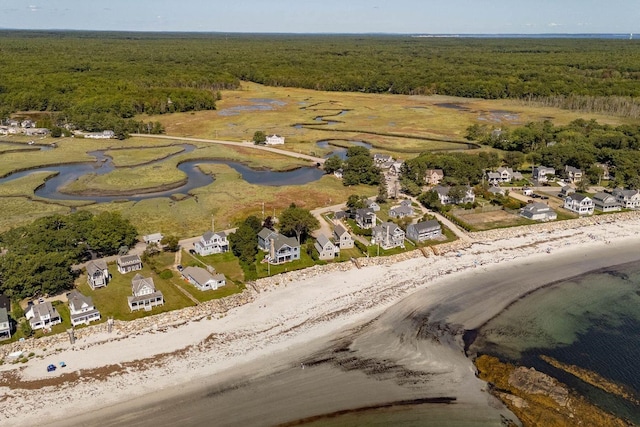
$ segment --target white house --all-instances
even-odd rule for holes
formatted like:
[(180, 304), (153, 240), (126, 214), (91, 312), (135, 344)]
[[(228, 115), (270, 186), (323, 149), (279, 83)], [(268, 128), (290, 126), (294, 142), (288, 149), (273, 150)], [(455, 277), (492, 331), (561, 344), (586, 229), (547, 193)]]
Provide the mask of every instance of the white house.
[(0, 340), (11, 339), (11, 332), (10, 323), (7, 311), (7, 309), (3, 307), (0, 307)]
[(549, 177), (554, 177), (556, 172), (554, 168), (542, 166), (536, 166), (533, 170), (533, 179), (539, 182), (547, 182), (549, 179)]
[(195, 250), (199, 255), (203, 256), (222, 253), (229, 251), (229, 242), (225, 232), (218, 232), (208, 231), (201, 236), (200, 240), (194, 243)]
[(90, 261), (86, 264), (87, 276), (87, 280), (90, 287), (94, 290), (97, 288), (107, 286), (109, 279), (109, 274), (106, 262), (102, 259), (98, 259)]
[(31, 305), (25, 313), (26, 320), (29, 320), (30, 325), (33, 330), (44, 329), (49, 329), (53, 326), (62, 322), (60, 315), (50, 302), (43, 302), (43, 303)]
[(114, 131), (110, 130), (105, 130), (102, 132), (87, 133), (83, 135), (85, 138), (94, 139), (110, 139), (115, 137), (115, 135)]
[(539, 202), (535, 202), (527, 205), (521, 210), (520, 215), (525, 218), (538, 221), (549, 221), (557, 219), (557, 213), (547, 205)]
[(141, 270), (143, 266), (141, 259), (139, 255), (125, 255), (117, 258), (116, 262), (118, 271), (122, 274), (125, 274), (129, 272)]
[(372, 228), (372, 244), (379, 244), (384, 249), (389, 249), (397, 247), (401, 247), (404, 248), (405, 232), (397, 225), (391, 222), (385, 222)]
[(469, 186), (465, 186), (466, 191), (462, 198), (463, 199), (456, 199), (450, 196), (450, 191), (452, 187), (448, 186), (437, 186), (432, 189), (438, 194), (440, 201), (443, 205), (450, 204), (472, 203), (475, 199), (475, 195), (473, 189)]
[(319, 259), (324, 260), (330, 260), (335, 258), (339, 256), (340, 252), (340, 247), (336, 245), (328, 238), (324, 235), (320, 234), (316, 240), (314, 244), (315, 248), (319, 254)]
[(621, 205), (624, 209), (640, 209), (640, 190), (622, 189), (616, 189), (611, 193)]
[(282, 136), (274, 134), (270, 136), (266, 136), (265, 144), (268, 145), (280, 145), (284, 144), (285, 140), (286, 139)]
[(564, 208), (577, 213), (580, 215), (592, 215), (594, 212), (594, 205), (593, 200), (589, 197), (578, 193), (574, 193), (566, 197), (564, 203)]
[(185, 268), (181, 273), (182, 277), (201, 291), (214, 290), (226, 285), (226, 277), (222, 274), (212, 274), (203, 268), (190, 266)]
[(437, 220), (429, 220), (425, 221), (422, 221), (415, 224), (411, 224), (407, 226), (407, 230), (406, 234), (408, 238), (416, 242), (422, 242), (424, 241), (438, 238), (442, 236), (442, 232), (440, 224)]
[(143, 236), (143, 240), (145, 244), (151, 244), (155, 243), (156, 244), (160, 244), (160, 243), (164, 237), (163, 234), (159, 233), (152, 233), (154, 234), (145, 235)]
[(142, 309), (149, 312), (154, 306), (163, 305), (164, 301), (162, 292), (156, 290), (153, 278), (144, 278), (141, 274), (136, 274), (132, 280), (132, 296), (127, 297), (129, 306), (131, 311)]
[(101, 316), (99, 311), (95, 307), (91, 297), (82, 294), (76, 290), (71, 290), (67, 295), (70, 312), (71, 323), (74, 327), (83, 324), (88, 324), (94, 321), (100, 320)]

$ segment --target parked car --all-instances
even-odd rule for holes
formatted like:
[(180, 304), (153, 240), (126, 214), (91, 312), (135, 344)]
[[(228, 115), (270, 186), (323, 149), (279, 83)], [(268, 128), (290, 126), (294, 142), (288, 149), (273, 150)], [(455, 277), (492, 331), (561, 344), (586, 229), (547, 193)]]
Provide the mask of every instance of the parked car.
[(176, 267), (179, 272), (182, 272), (183, 270), (183, 266), (180, 264), (178, 264), (177, 267)]
[(547, 196), (543, 196), (545, 195), (539, 197), (543, 200), (547, 200), (550, 198)]
[(51, 364), (47, 366), (47, 372), (51, 372), (56, 370), (56, 366), (53, 364)]
[(195, 255), (196, 253), (197, 252), (193, 249), (189, 249), (189, 253), (192, 255)]

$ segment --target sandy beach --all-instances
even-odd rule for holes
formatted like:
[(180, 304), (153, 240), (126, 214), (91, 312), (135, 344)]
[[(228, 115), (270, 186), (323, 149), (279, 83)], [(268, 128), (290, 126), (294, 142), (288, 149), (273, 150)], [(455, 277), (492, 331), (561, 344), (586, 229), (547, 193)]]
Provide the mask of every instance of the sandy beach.
[[(501, 417), (513, 418), (509, 411), (486, 391), (486, 384), (476, 378), (474, 365), (463, 353), (462, 332), (477, 328), (514, 301), (544, 285), (596, 269), (640, 260), (640, 217), (635, 212), (580, 220), (472, 234), (474, 243), (463, 249), (426, 257), (419, 253), (401, 261), (388, 260), (358, 269), (350, 263), (331, 270), (319, 268), (285, 274), (256, 284), (250, 303), (176, 326), (158, 325), (147, 332), (125, 336), (103, 332), (79, 339), (74, 346), (67, 343), (41, 350), (26, 364), (6, 363), (0, 366), (0, 425), (23, 425), (45, 421), (53, 426), (88, 425), (219, 425), (276, 425), (318, 419), (337, 412), (410, 401), (426, 406), (435, 416), (449, 417), (454, 411), (482, 425), (500, 425)], [(47, 374), (46, 365), (64, 360), (68, 367)]]

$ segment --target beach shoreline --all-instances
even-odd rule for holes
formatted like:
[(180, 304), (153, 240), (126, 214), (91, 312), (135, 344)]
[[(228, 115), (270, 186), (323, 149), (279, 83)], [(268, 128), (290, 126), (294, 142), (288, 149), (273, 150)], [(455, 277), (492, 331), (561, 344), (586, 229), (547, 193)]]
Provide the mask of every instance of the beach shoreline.
[[(343, 267), (327, 272), (320, 270), (284, 274), (273, 278), (243, 305), (173, 327), (156, 328), (139, 335), (94, 344), (77, 351), (70, 346), (24, 364), (0, 366), (3, 383), (4, 404), (0, 412), (0, 425), (25, 424), (46, 418), (54, 425), (117, 425), (125, 420), (132, 425), (149, 425), (149, 418), (130, 418), (132, 414), (147, 413), (166, 401), (184, 401), (185, 396), (207, 395), (227, 406), (217, 414), (230, 425), (234, 413), (247, 423), (277, 424), (329, 412), (416, 397), (456, 397), (459, 407), (494, 407), (487, 416), (510, 413), (490, 396), (484, 383), (476, 378), (472, 361), (464, 355), (463, 331), (477, 328), (519, 298), (554, 281), (566, 279), (592, 270), (640, 260), (640, 216), (630, 213), (616, 218), (540, 231), (541, 227), (517, 230), (496, 232), (464, 249), (430, 257), (414, 256), (399, 262), (375, 260), (380, 263), (359, 269)], [(375, 384), (363, 368), (348, 371), (326, 363), (312, 364), (339, 340), (347, 339), (347, 348), (361, 360), (385, 359), (412, 372), (430, 373), (430, 382), (414, 388), (399, 386), (396, 378), (385, 378), (371, 394), (358, 396), (353, 389), (342, 400), (328, 394), (337, 382), (349, 390), (349, 383), (362, 386)], [(277, 377), (284, 385), (298, 377), (305, 363), (308, 386), (327, 391), (316, 404), (294, 405), (305, 396), (303, 388), (289, 398), (295, 403), (288, 412), (251, 410), (237, 402), (238, 393), (274, 389), (268, 378)], [(421, 313), (425, 323), (417, 326), (432, 339), (416, 341), (419, 352), (409, 352), (399, 343), (394, 348), (396, 336), (380, 334), (390, 325), (406, 327), (406, 333), (415, 335), (416, 313)], [(64, 359), (70, 371), (81, 372), (65, 381), (54, 383), (64, 372), (44, 373), (45, 365)], [(288, 389), (282, 389), (263, 399), (287, 396)], [(171, 420), (163, 410), (158, 410), (167, 426)], [(381, 335), (388, 350), (381, 349)], [(334, 382), (325, 384), (324, 378), (332, 378)], [(185, 416), (179, 409), (175, 415)]]

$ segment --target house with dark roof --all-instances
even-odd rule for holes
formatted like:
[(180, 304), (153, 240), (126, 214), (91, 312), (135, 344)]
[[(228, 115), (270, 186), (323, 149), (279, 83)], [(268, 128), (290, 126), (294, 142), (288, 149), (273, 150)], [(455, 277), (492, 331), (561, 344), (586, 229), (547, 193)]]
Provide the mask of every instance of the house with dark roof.
[(195, 242), (194, 245), (195, 250), (199, 255), (203, 256), (222, 253), (229, 251), (229, 242), (225, 232), (219, 232), (207, 231), (201, 236), (200, 240)]
[(157, 291), (152, 277), (146, 278), (139, 274), (136, 274), (132, 280), (132, 296), (127, 297), (129, 306), (131, 311), (142, 309), (149, 312), (153, 307), (164, 304), (163, 295), (161, 291)]
[(376, 212), (380, 211), (380, 207), (376, 201), (375, 200), (367, 199), (365, 200), (365, 204), (367, 208), (371, 208), (374, 212)]
[(125, 274), (129, 272), (141, 270), (143, 266), (139, 255), (125, 255), (117, 258), (116, 262), (118, 271), (122, 274)]
[(538, 202), (534, 202), (527, 205), (520, 210), (520, 215), (525, 218), (538, 221), (549, 221), (557, 219), (557, 213), (547, 205), (543, 203)]
[(550, 167), (540, 166), (536, 166), (533, 170), (533, 180), (540, 182), (547, 182), (550, 178), (555, 177), (555, 169)]
[(412, 206), (410, 205), (401, 205), (393, 207), (389, 211), (389, 216), (392, 218), (401, 218), (410, 217), (414, 215), (414, 211)]
[(563, 207), (566, 209), (579, 214), (580, 215), (592, 215), (594, 212), (594, 205), (593, 200), (589, 197), (585, 195), (576, 193), (570, 195), (565, 198)]
[(267, 228), (263, 228), (257, 235), (259, 249), (266, 251), (270, 251), (270, 240), (279, 234), (275, 231)]
[(405, 233), (397, 224), (390, 222), (385, 222), (372, 229), (372, 244), (379, 244), (384, 249), (389, 249), (397, 247), (401, 247), (404, 248)]
[(583, 174), (582, 170), (568, 165), (566, 165), (565, 168), (565, 174), (567, 178), (570, 182), (575, 183), (579, 182), (582, 180)]
[(341, 224), (337, 224), (334, 228), (333, 233), (333, 237), (336, 244), (340, 249), (346, 249), (354, 247), (354, 241), (351, 235)]
[(335, 258), (340, 255), (340, 247), (336, 245), (328, 238), (324, 235), (320, 234), (316, 240), (314, 244), (315, 249), (317, 250), (319, 255), (319, 259), (324, 260), (330, 260)]
[(622, 208), (621, 204), (617, 201), (616, 197), (611, 194), (604, 192), (597, 192), (593, 197), (594, 208), (602, 212), (607, 212), (620, 211)]
[(49, 329), (53, 326), (62, 322), (60, 315), (48, 300), (47, 302), (31, 305), (25, 313), (25, 317), (29, 321), (30, 325), (33, 330), (44, 329)]
[(363, 229), (369, 229), (374, 227), (377, 222), (377, 218), (375, 212), (370, 208), (362, 208), (356, 210), (355, 220), (359, 227)]
[(423, 221), (413, 224), (407, 225), (406, 237), (416, 242), (422, 242), (428, 240), (436, 239), (442, 237), (442, 231), (440, 223), (436, 220), (426, 220), (428, 221)]
[(215, 290), (226, 285), (226, 277), (222, 274), (212, 274), (208, 271), (200, 267), (195, 267), (191, 266), (185, 268), (181, 273), (182, 277), (201, 291)]
[(269, 238), (269, 253), (267, 256), (267, 261), (271, 264), (280, 264), (293, 261), (300, 259), (300, 245), (296, 237), (287, 237), (276, 232), (276, 235)]
[(107, 286), (110, 276), (107, 268), (107, 264), (105, 260), (102, 259), (90, 260), (86, 265), (87, 275), (87, 280), (90, 287), (94, 290), (97, 288)]
[(11, 328), (10, 321), (8, 315), (7, 309), (3, 307), (0, 307), (0, 340), (5, 340), (11, 338)]
[(99, 311), (95, 307), (91, 297), (81, 294), (78, 290), (73, 290), (67, 294), (68, 303), (70, 311), (71, 323), (74, 327), (83, 324), (87, 325), (92, 322), (100, 320), (101, 316)]

